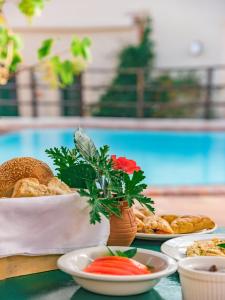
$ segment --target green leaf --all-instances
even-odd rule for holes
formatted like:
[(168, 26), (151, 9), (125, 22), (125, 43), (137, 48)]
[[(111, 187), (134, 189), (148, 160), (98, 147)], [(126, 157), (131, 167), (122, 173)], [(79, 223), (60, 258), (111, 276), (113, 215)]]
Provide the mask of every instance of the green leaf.
[(30, 18), (39, 14), (43, 10), (45, 2), (44, 1), (46, 0), (21, 0), (19, 3), (18, 7), (21, 12), (26, 16)]
[(117, 250), (116, 249), (115, 254), (108, 246), (107, 248), (109, 251), (112, 257), (113, 256), (117, 256), (131, 258), (135, 256), (137, 252), (137, 248), (133, 248), (125, 251)]
[(63, 86), (70, 85), (72, 84), (74, 79), (73, 66), (72, 62), (68, 60), (65, 60), (65, 61), (61, 63), (59, 71), (59, 76), (61, 80)]
[(217, 245), (218, 246), (221, 248), (225, 249), (225, 243), (222, 243)]
[(131, 258), (135, 256), (137, 252), (137, 248), (134, 248), (124, 251), (117, 250), (116, 252), (117, 256), (125, 257), (130, 258)]
[(44, 58), (50, 54), (54, 40), (52, 39), (47, 39), (43, 41), (41, 46), (38, 50), (38, 59), (40, 60)]
[(115, 256), (115, 253), (107, 246), (106, 246), (111, 256)]
[(65, 179), (68, 178), (70, 178), (70, 186), (74, 188), (77, 188), (86, 189), (87, 187), (86, 181), (94, 181), (96, 178), (96, 173), (92, 166), (89, 165), (84, 163), (82, 163), (78, 165), (75, 165), (69, 168), (62, 171), (61, 173)]
[(20, 64), (22, 62), (22, 58), (20, 54), (16, 53), (15, 53), (13, 57), (12, 64), (11, 62), (10, 68), (10, 72), (16, 72), (18, 64)]
[(75, 38), (74, 36), (71, 42), (71, 52), (74, 56), (78, 56), (82, 54), (81, 46), (81, 42), (79, 38), (75, 36)]
[(88, 38), (86, 37), (82, 39), (84, 40), (80, 40), (78, 37), (74, 36), (71, 42), (71, 52), (74, 57), (80, 56), (87, 60), (90, 58), (90, 52), (91, 40)]
[(74, 140), (76, 146), (78, 150), (82, 157), (88, 161), (92, 161), (93, 159), (98, 157), (98, 152), (96, 148), (94, 143), (88, 135), (86, 135), (84, 131), (80, 128), (79, 129), (75, 131)]

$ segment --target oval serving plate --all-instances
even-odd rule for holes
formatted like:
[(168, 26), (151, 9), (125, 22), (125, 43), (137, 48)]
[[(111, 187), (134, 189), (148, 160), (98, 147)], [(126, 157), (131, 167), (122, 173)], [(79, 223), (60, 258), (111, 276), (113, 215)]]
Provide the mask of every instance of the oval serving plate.
[(185, 253), (186, 253), (187, 247), (191, 245), (196, 241), (205, 240), (210, 240), (214, 238), (224, 239), (225, 241), (225, 234), (217, 233), (219, 234), (206, 234), (198, 235), (198, 236), (191, 234), (193, 235), (184, 236), (168, 240), (161, 245), (161, 251), (165, 254), (177, 260), (180, 260), (186, 257), (187, 257)]
[(193, 235), (197, 235), (213, 233), (217, 228), (217, 225), (215, 225), (215, 227), (211, 229), (205, 230), (200, 231), (198, 232), (183, 234), (155, 234), (141, 233), (137, 233), (136, 235), (136, 239), (151, 240), (165, 241), (171, 239), (175, 239), (173, 238), (188, 236)]

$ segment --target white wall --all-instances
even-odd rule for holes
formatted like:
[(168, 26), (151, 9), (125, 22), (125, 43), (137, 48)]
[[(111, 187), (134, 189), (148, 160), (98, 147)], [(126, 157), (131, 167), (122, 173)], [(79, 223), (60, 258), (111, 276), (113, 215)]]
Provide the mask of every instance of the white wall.
[[(23, 35), (25, 45), (23, 50), (25, 59), (24, 64), (34, 63), (36, 60), (36, 50), (39, 46), (42, 40), (51, 36), (60, 38), (57, 49), (60, 50), (67, 48), (72, 35), (76, 33), (83, 35), (89, 35), (93, 41), (92, 51), (93, 55), (92, 67), (115, 67), (117, 60), (117, 54), (122, 47), (130, 42), (135, 43), (137, 40), (137, 34), (132, 25), (132, 14), (144, 11), (150, 14), (153, 20), (153, 38), (155, 42), (156, 62), (156, 66), (160, 67), (193, 66), (204, 66), (220, 64), (225, 64), (225, 0), (219, 0), (108, 0), (52, 0), (47, 3), (42, 16), (35, 19), (31, 27), (28, 27), (27, 21), (18, 11), (12, 2), (8, 2), (5, 12), (8, 19), (15, 29)], [(189, 52), (190, 43), (195, 40), (200, 40), (204, 46), (204, 52), (199, 56), (193, 57)], [(112, 73), (107, 76), (97, 76), (92, 74), (87, 76), (85, 84), (105, 83), (110, 80)], [(93, 92), (89, 92), (85, 95), (88, 102), (95, 102), (98, 98), (99, 93)], [(223, 82), (225, 81), (225, 72), (220, 72), (216, 79)], [(48, 93), (44, 95), (43, 91), (39, 93), (43, 98), (50, 97)], [(224, 95), (221, 94), (218, 98), (224, 99)], [(45, 110), (46, 114), (50, 112)]]
[[(98, 26), (126, 26), (131, 24), (130, 14), (142, 11), (147, 11), (152, 15), (154, 23), (154, 38), (156, 46), (157, 58), (157, 66), (164, 66), (203, 65), (225, 63), (225, 0), (114, 0), (52, 0), (47, 3), (42, 16), (34, 20), (33, 27), (38, 28), (73, 28)], [(7, 6), (6, 13), (14, 27), (22, 27), (27, 26), (25, 19), (20, 15), (11, 2)], [(191, 42), (196, 39), (200, 40), (204, 43), (205, 49), (204, 54), (198, 57), (193, 57), (188, 53), (188, 49)], [(115, 40), (111, 40), (110, 44), (115, 43)], [(112, 55), (114, 49), (111, 50)]]

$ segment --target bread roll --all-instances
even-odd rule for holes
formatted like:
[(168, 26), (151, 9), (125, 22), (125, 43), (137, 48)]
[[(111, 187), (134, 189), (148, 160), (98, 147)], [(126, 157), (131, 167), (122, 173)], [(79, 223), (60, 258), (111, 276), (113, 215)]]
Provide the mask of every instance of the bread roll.
[(35, 178), (23, 178), (25, 179), (21, 179), (15, 184), (12, 195), (12, 198), (27, 197), (49, 196), (49, 191), (47, 187), (47, 186), (44, 185), (39, 183), (39, 181)]
[(47, 185), (50, 180), (54, 175), (48, 165), (41, 161), (30, 157), (21, 157), (19, 158), (12, 159), (4, 163), (0, 167), (0, 197), (11, 197), (15, 183), (19, 180), (25, 178), (36, 178), (42, 184)]
[(53, 177), (55, 178), (50, 179), (47, 186), (50, 193), (54, 195), (62, 195), (67, 194), (72, 192), (68, 185), (67, 185), (59, 179), (57, 177)]

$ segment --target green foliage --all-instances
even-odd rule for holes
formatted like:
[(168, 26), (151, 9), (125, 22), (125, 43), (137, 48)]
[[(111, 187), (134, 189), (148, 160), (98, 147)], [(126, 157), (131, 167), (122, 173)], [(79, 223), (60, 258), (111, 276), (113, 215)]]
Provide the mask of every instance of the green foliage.
[(38, 58), (39, 60), (44, 58), (50, 54), (54, 40), (52, 39), (47, 39), (43, 41), (41, 46), (38, 50)]
[(125, 251), (117, 250), (114, 252), (108, 247), (106, 248), (108, 249), (111, 256), (118, 256), (122, 257), (133, 258), (137, 253), (137, 248), (133, 248)]
[(45, 3), (48, 1), (44, 0), (21, 0), (18, 5), (19, 10), (27, 17), (30, 19), (35, 16), (39, 15), (42, 11), (44, 9)]
[(225, 249), (225, 243), (221, 243), (223, 244), (218, 244), (219, 247)]
[(74, 57), (80, 56), (84, 58), (85, 60), (89, 60), (90, 58), (90, 51), (91, 41), (90, 39), (86, 37), (82, 40), (81, 41), (78, 37), (74, 36), (71, 42), (71, 52)]
[[(135, 68), (145, 68), (150, 70), (153, 64), (154, 58), (155, 57), (154, 50), (154, 45), (150, 37), (152, 31), (151, 24), (151, 20), (148, 18), (141, 42), (137, 45), (130, 45), (123, 49), (119, 55), (119, 61), (117, 69), (117, 73), (111, 84), (106, 92), (102, 96), (100, 99), (100, 110), (95, 113), (95, 115), (100, 116), (116, 116), (121, 117), (125, 116), (130, 117), (134, 117), (136, 114), (136, 109), (131, 107), (128, 109), (121, 109), (110, 107), (101, 106), (101, 104), (113, 103), (135, 103), (137, 96), (136, 89), (137, 81), (137, 77), (135, 73), (121, 72), (120, 70), (122, 69), (126, 71), (126, 69)], [(149, 79), (150, 74), (145, 72), (145, 82)], [(123, 87), (125, 88), (128, 86), (134, 88), (131, 90), (127, 90), (124, 93)], [(117, 89), (117, 87), (122, 89)]]
[[(87, 68), (87, 66), (90, 59), (90, 49), (91, 43), (90, 39), (86, 37), (82, 39), (75, 37), (71, 40), (70, 49), (70, 53), (71, 57), (64, 60), (57, 55), (51, 55), (54, 41), (50, 38), (43, 41), (37, 52), (37, 55), (40, 62), (40, 68), (43, 73), (43, 77), (53, 88), (59, 87), (63, 88), (64, 87), (70, 85), (74, 82), (74, 78)], [(21, 47), (21, 43), (19, 37), (13, 33), (6, 25), (6, 21), (1, 13), (0, 15), (0, 64), (4, 66), (4, 69), (0, 68), (0, 84), (6, 84), (11, 74), (17, 71), (22, 59), (19, 51)], [(47, 1), (48, 0), (19, 0), (18, 7), (21, 12), (30, 19), (35, 16), (41, 13)], [(1, 10), (6, 1), (2, 1), (0, 5)]]
[(7, 68), (8, 68), (10, 72), (12, 72), (16, 69), (18, 65), (22, 60), (22, 58), (20, 52), (22, 44), (20, 39), (18, 35), (12, 33), (8, 28), (3, 25), (0, 25), (0, 63)]
[(152, 208), (153, 202), (150, 198), (145, 197), (142, 193), (146, 186), (143, 182), (145, 178), (142, 171), (134, 172), (131, 176), (120, 170), (114, 170), (111, 158), (109, 154), (109, 147), (106, 145), (97, 149), (92, 140), (85, 134), (83, 130), (79, 129), (75, 132), (74, 139), (75, 147), (72, 151), (64, 147), (59, 148), (52, 148), (45, 151), (51, 159), (52, 159), (57, 171), (57, 176), (64, 181), (70, 186), (78, 189), (81, 196), (87, 197), (91, 209), (90, 214), (90, 223), (94, 224), (101, 221), (101, 214), (108, 218), (112, 215), (120, 216), (120, 206), (121, 200), (127, 200), (129, 206), (133, 206), (135, 199), (152, 211), (154, 211), (153, 206)]
[[(44, 60), (42, 64), (42, 70), (44, 74), (44, 79), (49, 82), (52, 87), (59, 87), (63, 88), (63, 87), (71, 85), (74, 81), (74, 77), (82, 72), (87, 66), (88, 61), (90, 57), (89, 53), (90, 49), (89, 48), (91, 44), (90, 40), (87, 38), (79, 39), (78, 37), (74, 37), (71, 43), (71, 49), (72, 58), (63, 60), (57, 55), (51, 56), (51, 52), (53, 43), (53, 39), (48, 39), (44, 41), (38, 51), (38, 56), (40, 60)], [(46, 57), (48, 58), (46, 61)]]
[[(195, 108), (192, 107), (192, 112), (188, 111), (181, 107), (175, 108), (171, 105), (176, 102), (183, 104), (181, 98), (185, 102), (193, 100), (193, 96), (199, 95), (199, 79), (191, 73), (173, 76), (166, 73), (164, 73), (154, 76), (152, 68), (153, 68), (155, 55), (154, 52), (154, 45), (151, 38), (152, 28), (150, 19), (147, 21), (141, 42), (137, 46), (131, 45), (122, 50), (118, 57), (119, 63), (118, 62), (117, 72), (115, 77), (106, 91), (100, 98), (100, 108), (94, 112), (94, 115), (99, 116), (132, 117), (137, 117), (136, 104), (138, 96), (137, 94), (138, 76), (133, 72), (129, 72), (129, 69), (140, 69), (144, 70), (144, 85), (145, 87), (143, 95), (144, 101), (149, 107), (144, 109), (144, 117), (176, 117), (195, 116)], [(111, 104), (127, 104), (127, 108), (110, 107)], [(165, 109), (163, 109), (163, 105), (167, 105)]]

